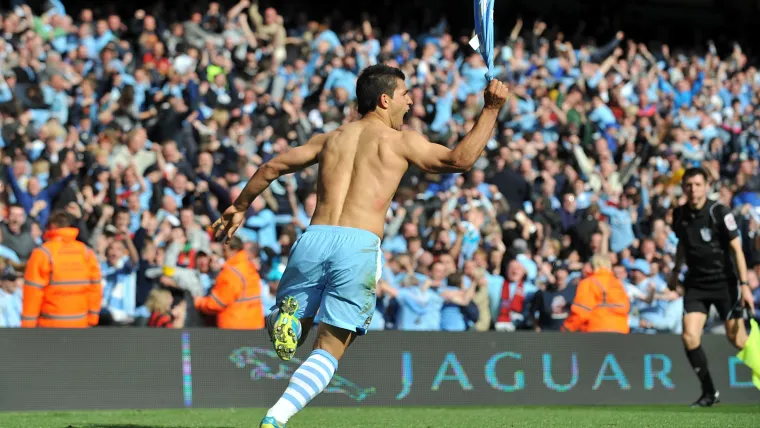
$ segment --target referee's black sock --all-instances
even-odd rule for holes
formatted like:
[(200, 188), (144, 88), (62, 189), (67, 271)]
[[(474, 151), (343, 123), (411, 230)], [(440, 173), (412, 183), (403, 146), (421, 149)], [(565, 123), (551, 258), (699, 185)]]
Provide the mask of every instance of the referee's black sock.
[(715, 393), (715, 388), (708, 369), (707, 357), (701, 345), (695, 349), (691, 350), (686, 349), (686, 354), (691, 365), (701, 384), (703, 393), (709, 395)]

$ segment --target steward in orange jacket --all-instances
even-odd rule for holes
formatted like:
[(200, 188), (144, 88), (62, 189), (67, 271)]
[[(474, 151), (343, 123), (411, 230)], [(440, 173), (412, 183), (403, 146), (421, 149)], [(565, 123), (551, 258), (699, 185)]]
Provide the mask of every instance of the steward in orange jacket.
[(628, 319), (630, 308), (630, 303), (624, 285), (613, 275), (609, 258), (605, 255), (595, 255), (592, 260), (593, 273), (579, 283), (570, 313), (563, 326), (562, 331), (599, 333), (604, 332), (628, 334), (630, 330)]
[(225, 256), (227, 260), (208, 296), (195, 298), (195, 306), (201, 312), (207, 314), (217, 314), (217, 327), (224, 329), (264, 329), (264, 318), (261, 297), (261, 282), (259, 274), (253, 263), (249, 260), (249, 256), (241, 240), (234, 236), (225, 248)]
[(36, 327), (51, 328), (85, 328), (98, 325), (102, 291), (100, 267), (94, 252), (76, 239), (80, 231), (72, 226), (67, 214), (63, 212), (56, 212), (49, 219), (48, 230), (43, 237), (46, 242), (33, 250), (27, 263), (24, 279), (23, 304), (21, 327), (32, 328)]

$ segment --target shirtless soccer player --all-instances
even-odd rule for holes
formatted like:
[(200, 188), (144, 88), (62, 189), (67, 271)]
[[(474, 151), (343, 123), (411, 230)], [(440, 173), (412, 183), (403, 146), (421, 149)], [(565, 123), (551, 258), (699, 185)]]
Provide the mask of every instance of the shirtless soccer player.
[(376, 65), (363, 70), (357, 81), (357, 104), (361, 119), (329, 133), (312, 137), (306, 144), (283, 153), (267, 162), (258, 169), (235, 202), (214, 225), (218, 238), (230, 238), (245, 220), (245, 212), (256, 197), (279, 177), (319, 163), (316, 210), (306, 231), (293, 245), (283, 277), (278, 287), (276, 308), (265, 321), (278, 356), (285, 361), (292, 358), (298, 345), (303, 343), (319, 310), (320, 322), (312, 354), (294, 373), (284, 394), (268, 412), (261, 424), (263, 428), (282, 428), (293, 415), (302, 409), (329, 384), (345, 351), (356, 336), (365, 334), (374, 313), (376, 301), (375, 287), (381, 270), (382, 255), (380, 247), (386, 213), (401, 179), (411, 163), (428, 173), (468, 172), (480, 156), (493, 131), (499, 110), (505, 103), (508, 91), (505, 85), (496, 80), (490, 82), (484, 93), (485, 106), (473, 129), (454, 150), (429, 142), (418, 133), (401, 130), (404, 117), (412, 105), (404, 75), (400, 70), (383, 65)]

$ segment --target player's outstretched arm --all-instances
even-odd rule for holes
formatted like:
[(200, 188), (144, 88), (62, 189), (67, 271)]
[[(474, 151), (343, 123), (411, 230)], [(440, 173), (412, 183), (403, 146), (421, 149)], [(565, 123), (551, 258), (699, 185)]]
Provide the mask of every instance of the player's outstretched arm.
[(319, 155), (327, 139), (328, 134), (320, 134), (312, 137), (306, 144), (289, 150), (277, 156), (260, 166), (251, 178), (239, 196), (233, 204), (238, 210), (243, 210), (247, 209), (256, 197), (260, 194), (275, 180), (284, 175), (299, 171), (316, 163)]
[(431, 143), (421, 135), (412, 131), (405, 131), (404, 136), (405, 142), (404, 147), (406, 160), (426, 172), (435, 173), (460, 172), (469, 171), (480, 156), (495, 126), (499, 111), (506, 101), (508, 92), (506, 85), (494, 79), (489, 84), (485, 92), (485, 106), (473, 128), (457, 146), (452, 150), (440, 145)]
[(216, 240), (229, 241), (236, 231), (242, 224), (245, 219), (245, 212), (253, 201), (257, 197), (275, 180), (283, 175), (295, 172), (317, 163), (319, 155), (329, 137), (329, 134), (320, 134), (312, 137), (306, 144), (292, 149), (275, 157), (269, 161), (261, 165), (248, 182), (239, 196), (213, 225)]

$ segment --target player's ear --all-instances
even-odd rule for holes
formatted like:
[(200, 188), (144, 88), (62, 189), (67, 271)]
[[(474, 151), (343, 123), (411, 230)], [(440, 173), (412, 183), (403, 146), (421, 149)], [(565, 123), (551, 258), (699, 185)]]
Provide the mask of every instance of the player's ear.
[(383, 93), (384, 94), (381, 94), (379, 99), (378, 106), (382, 108), (383, 109), (388, 109), (391, 103), (391, 99), (388, 95)]

